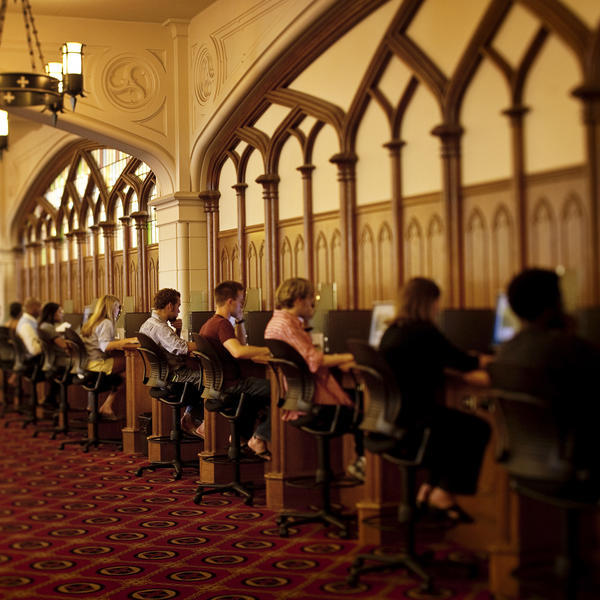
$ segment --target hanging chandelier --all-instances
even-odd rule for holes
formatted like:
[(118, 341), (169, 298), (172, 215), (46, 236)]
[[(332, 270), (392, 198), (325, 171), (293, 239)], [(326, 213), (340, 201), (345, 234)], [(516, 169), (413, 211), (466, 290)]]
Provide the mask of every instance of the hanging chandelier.
[[(83, 73), (82, 68), (84, 44), (77, 42), (66, 42), (61, 46), (62, 62), (45, 63), (29, 0), (14, 0), (15, 3), (20, 2), (32, 71), (28, 72), (0, 72), (0, 110), (15, 107), (43, 106), (52, 112), (55, 126), (58, 113), (63, 111), (65, 93), (71, 96), (72, 107), (74, 111), (77, 95), (83, 96)], [(0, 0), (0, 47), (7, 8), (8, 0)], [(0, 147), (6, 147), (7, 125), (4, 140), (0, 126)], [(34, 44), (39, 58), (39, 70), (34, 50)], [(5, 118), (0, 114), (0, 123)]]

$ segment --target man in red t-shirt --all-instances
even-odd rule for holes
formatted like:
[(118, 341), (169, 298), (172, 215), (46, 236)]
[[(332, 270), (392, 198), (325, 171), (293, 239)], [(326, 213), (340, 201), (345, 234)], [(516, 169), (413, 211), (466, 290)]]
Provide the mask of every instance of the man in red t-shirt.
[[(233, 281), (224, 281), (215, 288), (216, 313), (201, 328), (199, 334), (209, 340), (220, 358), (223, 368), (223, 392), (233, 395), (244, 393), (247, 399), (245, 417), (242, 421), (242, 429), (241, 436), (248, 439), (248, 445), (258, 456), (269, 459), (267, 444), (270, 438), (270, 422), (269, 418), (270, 386), (266, 379), (242, 376), (239, 359), (250, 359), (271, 354), (267, 347), (252, 346), (246, 343), (246, 334), (244, 326), (243, 311), (245, 296), (245, 289), (241, 283)], [(253, 432), (257, 418), (261, 421)], [(258, 416), (262, 411), (263, 417)]]

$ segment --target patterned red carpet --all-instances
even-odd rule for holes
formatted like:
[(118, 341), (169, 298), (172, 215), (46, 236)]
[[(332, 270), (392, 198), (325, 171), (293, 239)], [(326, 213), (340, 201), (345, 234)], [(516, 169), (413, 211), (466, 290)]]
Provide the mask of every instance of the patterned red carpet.
[[(63, 451), (44, 434), (33, 440), (31, 428), (23, 430), (15, 423), (6, 428), (0, 419), (0, 599), (164, 599), (241, 600), (375, 598), (379, 600), (431, 598), (418, 592), (418, 583), (401, 572), (365, 575), (356, 588), (345, 584), (348, 566), (359, 547), (355, 540), (338, 540), (319, 526), (304, 526), (288, 538), (280, 538), (275, 527), (275, 513), (260, 506), (246, 508), (235, 496), (211, 495), (200, 506), (191, 502), (195, 483), (192, 473), (175, 482), (166, 469), (137, 478), (133, 473), (145, 460), (104, 447), (86, 454), (77, 446), (69, 446)], [(448, 577), (438, 582), (436, 598), (490, 600), (484, 571), (476, 581)], [(446, 554), (450, 548), (437, 544), (435, 550)]]

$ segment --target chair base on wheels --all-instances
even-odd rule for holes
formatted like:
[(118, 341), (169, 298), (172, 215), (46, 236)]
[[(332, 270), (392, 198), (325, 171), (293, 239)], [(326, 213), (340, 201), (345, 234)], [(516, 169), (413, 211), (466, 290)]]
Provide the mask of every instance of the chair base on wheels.
[(203, 496), (225, 492), (232, 492), (237, 496), (244, 499), (244, 504), (248, 506), (253, 506), (254, 494), (252, 482), (243, 483), (238, 481), (233, 481), (225, 484), (200, 484), (196, 490), (193, 502), (199, 504), (202, 500)]
[[(421, 558), (426, 558), (425, 563), (431, 556), (427, 554), (421, 557), (406, 552), (397, 554), (388, 555), (374, 554), (359, 554), (354, 560), (352, 565), (349, 569), (349, 574), (346, 581), (349, 585), (354, 586), (358, 583), (360, 575), (363, 574), (387, 570), (404, 569), (417, 576), (423, 581), (420, 591), (424, 593), (432, 593), (434, 590), (432, 576), (426, 572), (424, 567), (421, 563)], [(367, 562), (376, 563), (378, 564), (366, 564)]]
[(175, 480), (181, 479), (184, 469), (187, 468), (198, 470), (198, 461), (182, 461), (177, 459), (173, 459), (169, 461), (158, 461), (152, 462), (137, 469), (135, 473), (136, 476), (141, 476), (144, 471), (152, 471), (164, 468), (171, 468), (175, 471), (173, 475)]
[(286, 538), (289, 534), (289, 528), (298, 525), (302, 525), (312, 523), (319, 523), (325, 526), (335, 526), (339, 531), (339, 537), (344, 538), (349, 538), (349, 526), (354, 519), (353, 515), (345, 515), (331, 509), (312, 507), (312, 512), (284, 512), (279, 515), (276, 520), (279, 530), (279, 535)]

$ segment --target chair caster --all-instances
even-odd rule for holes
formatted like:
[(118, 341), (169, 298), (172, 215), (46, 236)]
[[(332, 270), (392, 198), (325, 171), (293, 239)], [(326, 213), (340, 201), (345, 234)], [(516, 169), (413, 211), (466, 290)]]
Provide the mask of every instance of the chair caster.
[(253, 498), (249, 497), (244, 499), (244, 505), (249, 506), (253, 506)]
[(357, 583), (358, 585), (359, 578), (357, 574), (350, 574), (346, 579), (346, 583), (351, 587), (356, 587)]
[(193, 502), (196, 504), (200, 504), (202, 501), (202, 494), (196, 494), (193, 499)]
[(135, 476), (139, 476), (138, 477), (142, 475), (144, 470), (141, 466), (139, 469), (135, 471)]
[(39, 431), (38, 433), (38, 431), (34, 431), (32, 435), (33, 438), (37, 438), (38, 436)]

